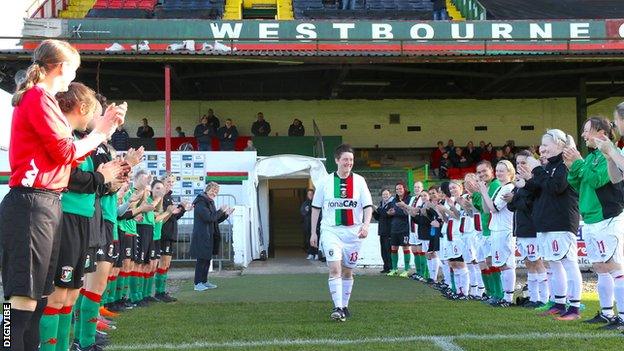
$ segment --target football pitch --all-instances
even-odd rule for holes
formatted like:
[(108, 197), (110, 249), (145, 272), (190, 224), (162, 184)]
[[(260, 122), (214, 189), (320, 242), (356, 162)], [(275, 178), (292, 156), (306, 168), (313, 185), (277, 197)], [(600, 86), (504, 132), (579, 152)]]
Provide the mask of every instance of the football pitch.
[[(192, 291), (192, 281), (182, 281), (177, 296), (178, 302), (167, 304), (159, 303), (125, 312), (117, 319), (118, 329), (110, 332), (111, 344), (106, 350), (415, 350), (495, 350), (500, 351), (523, 350), (621, 350), (624, 340), (624, 335), (618, 332), (597, 330), (597, 326), (584, 324), (580, 321), (568, 322), (556, 321), (549, 317), (539, 317), (535, 311), (522, 308), (495, 308), (478, 301), (449, 301), (427, 285), (407, 279), (369, 275), (357, 277), (350, 306), (352, 317), (343, 323), (331, 321), (329, 315), (332, 306), (327, 288), (327, 276), (319, 274), (300, 275), (255, 275), (215, 278), (210, 280), (218, 285), (218, 289), (199, 292)], [(598, 311), (597, 295), (585, 293), (583, 303), (587, 306), (582, 319), (591, 318)]]

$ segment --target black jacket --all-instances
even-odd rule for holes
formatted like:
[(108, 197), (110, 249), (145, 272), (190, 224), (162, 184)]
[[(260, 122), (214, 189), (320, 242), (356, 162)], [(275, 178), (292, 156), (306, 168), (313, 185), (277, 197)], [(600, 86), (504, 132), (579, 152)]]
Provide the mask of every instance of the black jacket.
[[(396, 196), (389, 207), (394, 209), (395, 213), (391, 218), (391, 226), (390, 233), (395, 234), (408, 235), (410, 231), (409, 225), (409, 221), (410, 217), (403, 209), (399, 208), (397, 204), (399, 201)], [(410, 196), (405, 196), (404, 203), (408, 204), (410, 200)]]
[(292, 124), (290, 126), (289, 125), (288, 136), (304, 136), (305, 134), (305, 129), (303, 125), (302, 124), (298, 125)]
[[(199, 124), (195, 127), (194, 132), (194, 136), (200, 144), (201, 143), (211, 143), (211, 140), (214, 135), (215, 131), (209, 124), (203, 125), (204, 124)], [(209, 134), (204, 134), (204, 133), (207, 129), (208, 133)]]
[(514, 188), (513, 192), (514, 194), (512, 201), (508, 203), (507, 208), (514, 213), (513, 222), (513, 235), (517, 237), (526, 238), (536, 238), (536, 231), (533, 223), (532, 214), (534, 197), (534, 193), (524, 188)]
[(220, 149), (223, 151), (235, 151), (235, 146), (236, 140), (238, 137), (238, 132), (236, 127), (232, 125), (229, 129), (225, 126), (220, 128), (218, 132), (218, 136), (220, 140)]
[(154, 137), (154, 131), (152, 127), (150, 126), (140, 126), (137, 131), (137, 137), (142, 138), (150, 138)]
[(436, 211), (430, 208), (425, 211), (427, 215), (423, 214), (415, 215), (415, 221), (418, 225), (418, 239), (423, 240), (431, 240), (431, 227), (432, 229), (431, 222), (436, 219), (442, 225), (442, 221)]
[[(185, 210), (183, 206), (178, 205), (179, 210), (180, 208), (180, 213), (171, 215), (167, 220), (162, 226), (161, 237), (162, 240), (177, 241), (178, 239), (178, 226), (177, 221), (185, 214)], [(163, 208), (166, 209), (173, 204), (172, 192), (170, 190), (163, 198)]]
[(391, 228), (391, 221), (392, 217), (388, 216), (387, 211), (391, 208), (393, 203), (391, 198), (384, 206), (382, 201), (377, 209), (373, 212), (373, 216), (378, 222), (378, 236), (389, 236)]
[(528, 181), (525, 188), (533, 193), (535, 198), (533, 205), (532, 217), (536, 232), (567, 231), (576, 234), (578, 230), (580, 216), (578, 204), (579, 199), (578, 195), (570, 185), (567, 180), (568, 170), (563, 161), (562, 154), (548, 159), (548, 164), (543, 167), (536, 167), (533, 171), (533, 178)]
[(218, 254), (219, 246), (221, 237), (220, 235), (219, 224), (229, 217), (222, 211), (216, 209), (214, 201), (208, 197), (205, 193), (201, 193), (194, 201), (194, 222), (190, 248), (190, 254), (192, 257), (210, 260), (212, 256)]
[(269, 123), (265, 120), (261, 121), (257, 121), (253, 122), (251, 130), (252, 130), (252, 134), (255, 136), (267, 136), (269, 135), (271, 131), (271, 127)]

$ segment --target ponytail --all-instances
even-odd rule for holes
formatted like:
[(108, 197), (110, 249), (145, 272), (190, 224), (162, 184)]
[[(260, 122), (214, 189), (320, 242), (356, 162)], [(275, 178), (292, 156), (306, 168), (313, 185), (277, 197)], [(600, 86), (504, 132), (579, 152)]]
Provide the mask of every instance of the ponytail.
[(75, 62), (77, 67), (80, 63), (80, 57), (78, 51), (67, 42), (51, 39), (43, 41), (33, 52), (33, 62), (27, 70), (25, 79), (17, 84), (16, 90), (11, 101), (13, 106), (19, 105), (24, 94), (28, 90), (45, 79), (45, 78), (55, 66), (65, 62)]

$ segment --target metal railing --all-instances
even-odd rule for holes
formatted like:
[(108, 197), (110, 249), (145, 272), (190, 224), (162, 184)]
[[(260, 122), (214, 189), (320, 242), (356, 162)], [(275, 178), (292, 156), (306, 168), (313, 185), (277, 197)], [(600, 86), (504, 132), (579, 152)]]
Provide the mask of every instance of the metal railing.
[[(178, 222), (178, 239), (175, 246), (172, 261), (176, 262), (188, 262), (196, 260), (191, 257), (189, 253), (193, 227), (194, 222), (193, 213), (189, 211)], [(218, 255), (213, 255), (213, 268), (220, 271), (225, 264), (232, 264), (234, 259), (233, 246), (233, 231), (231, 218), (228, 218), (219, 225), (221, 236), (219, 251)], [(226, 194), (217, 196), (215, 203), (216, 209), (223, 205), (234, 206), (238, 203), (236, 199), (233, 195)]]
[(470, 20), (486, 20), (487, 16), (487, 11), (485, 7), (477, 0), (451, 0), (465, 19)]

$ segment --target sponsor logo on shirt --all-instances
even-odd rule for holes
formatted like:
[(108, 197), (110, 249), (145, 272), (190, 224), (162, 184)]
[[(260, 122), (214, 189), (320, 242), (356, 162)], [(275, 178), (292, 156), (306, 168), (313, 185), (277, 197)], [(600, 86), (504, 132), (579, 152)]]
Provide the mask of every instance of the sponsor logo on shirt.
[(339, 209), (344, 208), (356, 208), (358, 204), (358, 202), (352, 199), (332, 199), (328, 201), (328, 207), (331, 208)]
[(21, 181), (22, 186), (27, 187), (32, 187), (34, 183), (35, 179), (39, 172), (38, 168), (35, 164), (34, 159), (32, 159), (30, 163), (32, 169), (28, 171), (26, 171), (24, 177)]

